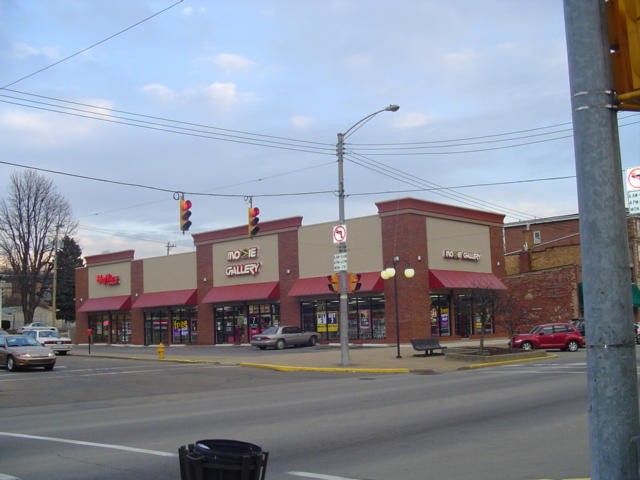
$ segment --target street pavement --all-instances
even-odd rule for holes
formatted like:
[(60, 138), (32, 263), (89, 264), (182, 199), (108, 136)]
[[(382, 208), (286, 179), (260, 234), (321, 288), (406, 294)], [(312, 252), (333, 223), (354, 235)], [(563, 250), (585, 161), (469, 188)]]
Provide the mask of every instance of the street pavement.
[[(424, 353), (415, 351), (411, 345), (400, 344), (400, 354), (401, 358), (397, 358), (397, 345), (349, 345), (349, 365), (342, 365), (342, 356), (339, 344), (324, 344), (313, 347), (288, 348), (280, 351), (272, 350), (260, 350), (247, 344), (240, 345), (190, 346), (165, 346), (162, 359), (157, 346), (103, 345), (93, 345), (81, 344), (75, 345), (70, 355), (86, 355), (119, 358), (181, 362), (204, 362), (217, 364), (282, 370), (337, 371), (354, 371), (386, 373), (416, 372), (421, 373), (439, 373), (513, 362), (494, 362), (480, 364), (448, 359), (446, 355), (437, 353), (427, 356), (415, 356)], [(450, 353), (454, 348), (479, 346), (479, 339), (466, 339), (447, 342), (440, 342)], [(494, 346), (507, 347), (507, 338), (485, 339), (485, 346)]]

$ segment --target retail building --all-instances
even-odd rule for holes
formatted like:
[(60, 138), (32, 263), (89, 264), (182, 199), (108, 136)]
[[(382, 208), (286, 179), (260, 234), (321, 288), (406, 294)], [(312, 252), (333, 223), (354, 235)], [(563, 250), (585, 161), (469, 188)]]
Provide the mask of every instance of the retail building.
[[(195, 252), (135, 260), (133, 250), (86, 257), (86, 266), (76, 271), (77, 336), (90, 329), (93, 341), (101, 343), (163, 344), (219, 344), (244, 342), (270, 325), (289, 324), (320, 332), (324, 340), (339, 339), (339, 297), (329, 289), (327, 276), (334, 273), (334, 256), (338, 250), (333, 238), (334, 223), (302, 225), (302, 216), (261, 222), (259, 235), (248, 237), (246, 226), (193, 234)], [(478, 326), (474, 317), (456, 311), (456, 303), (473, 288), (504, 289), (503, 215), (408, 198), (376, 203), (378, 214), (347, 220), (347, 271), (360, 274), (360, 288), (348, 296), (349, 338), (354, 343), (395, 343), (397, 330), (402, 341), (431, 336), (459, 338), (476, 335)], [(394, 279), (383, 280), (379, 273), (396, 258), (398, 271)], [(401, 273), (409, 266), (416, 271), (411, 279)], [(487, 325), (486, 331), (491, 335), (493, 326)], [(399, 321), (396, 329), (396, 309)]]

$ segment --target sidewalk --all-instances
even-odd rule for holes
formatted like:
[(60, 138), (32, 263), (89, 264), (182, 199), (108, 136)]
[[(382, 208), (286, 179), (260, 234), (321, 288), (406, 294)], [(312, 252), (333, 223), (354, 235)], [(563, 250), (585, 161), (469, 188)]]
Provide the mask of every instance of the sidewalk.
[[(98, 345), (91, 345), (90, 352), (87, 343), (75, 346), (70, 354), (75, 356), (86, 355), (118, 358), (181, 362), (198, 362), (271, 369), (287, 371), (299, 370), (318, 371), (352, 371), (378, 373), (438, 373), (506, 363), (498, 361), (494, 363), (470, 364), (463, 361), (447, 360), (444, 354), (436, 354), (426, 357), (413, 356), (420, 353), (414, 350), (411, 345), (401, 344), (400, 349), (401, 358), (397, 358), (397, 345), (349, 345), (349, 366), (341, 366), (341, 352), (339, 344), (321, 345), (311, 348), (292, 348), (281, 351), (268, 350), (260, 351), (247, 344), (240, 345), (192, 346), (168, 346), (164, 348), (164, 360), (159, 360), (158, 346)], [(442, 341), (441, 345), (450, 348), (479, 346), (479, 339), (446, 342)], [(507, 339), (485, 339), (485, 346), (507, 346)]]

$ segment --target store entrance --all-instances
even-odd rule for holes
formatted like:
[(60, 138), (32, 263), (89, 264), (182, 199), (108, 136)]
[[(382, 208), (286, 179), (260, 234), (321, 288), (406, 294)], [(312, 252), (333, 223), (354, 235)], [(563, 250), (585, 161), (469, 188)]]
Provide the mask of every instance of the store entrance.
[(244, 305), (235, 306), (215, 307), (215, 344), (241, 342), (242, 330), (244, 322)]
[(156, 345), (162, 343), (165, 345), (169, 345), (169, 324), (168, 311), (164, 310), (162, 311), (151, 311), (145, 312), (145, 319), (144, 323), (145, 327), (145, 345)]

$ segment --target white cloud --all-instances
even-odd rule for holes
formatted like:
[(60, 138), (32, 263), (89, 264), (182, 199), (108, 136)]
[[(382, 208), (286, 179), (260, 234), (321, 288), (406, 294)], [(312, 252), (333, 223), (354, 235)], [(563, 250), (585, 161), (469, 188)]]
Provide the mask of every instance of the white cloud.
[(50, 113), (33, 113), (15, 110), (2, 110), (0, 114), (0, 135), (1, 143), (17, 145), (22, 145), (26, 148), (38, 148), (62, 145), (70, 141), (75, 141), (90, 134), (92, 130), (89, 125), (81, 120), (71, 119), (62, 119), (58, 115)]
[(47, 57), (52, 60), (55, 60), (59, 58), (58, 49), (53, 47), (45, 47), (38, 49), (25, 43), (20, 42), (12, 44), (12, 55), (20, 59), (24, 59), (30, 56), (38, 55), (42, 55)]
[(295, 116), (290, 119), (290, 122), (296, 130), (304, 130), (308, 129), (313, 122), (313, 119), (309, 117), (299, 116)]
[(170, 89), (161, 85), (157, 84), (151, 84), (141, 88), (141, 91), (147, 94), (156, 100), (162, 103), (170, 103), (175, 100), (176, 94)]
[(227, 105), (238, 102), (237, 87), (234, 83), (214, 83), (203, 89), (203, 92), (209, 99), (215, 103)]
[(187, 7), (182, 10), (182, 14), (187, 17), (191, 16), (197, 13), (200, 14), (204, 14), (206, 11), (204, 7), (199, 8), (195, 9), (192, 7)]
[(433, 118), (428, 117), (428, 116), (421, 113), (415, 112), (402, 112), (404, 113), (394, 115), (393, 120), (393, 125), (397, 128), (404, 129), (408, 129), (425, 125), (433, 122)]
[(213, 58), (213, 62), (224, 74), (244, 73), (253, 70), (258, 64), (246, 58), (240, 56), (229, 54), (218, 54)]

